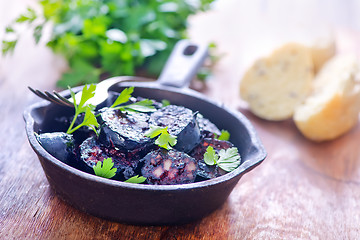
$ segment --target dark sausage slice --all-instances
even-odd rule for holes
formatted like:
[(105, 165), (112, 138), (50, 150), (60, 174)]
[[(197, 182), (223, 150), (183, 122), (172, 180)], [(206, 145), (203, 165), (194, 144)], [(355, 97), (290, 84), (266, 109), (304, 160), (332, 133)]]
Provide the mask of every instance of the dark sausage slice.
[(198, 178), (197, 181), (200, 181), (210, 179), (221, 176), (227, 173), (227, 172), (223, 170), (216, 165), (211, 165), (213, 166), (207, 165), (204, 161), (204, 155), (206, 151), (208, 146), (212, 146), (217, 154), (222, 149), (227, 149), (233, 147), (233, 144), (227, 141), (218, 140), (214, 138), (204, 138), (201, 142), (190, 154), (190, 155), (198, 161), (198, 167), (197, 174)]
[(75, 148), (74, 139), (72, 135), (62, 132), (53, 132), (51, 133), (44, 133), (37, 135), (37, 139), (39, 142), (44, 148), (47, 151), (53, 156), (59, 160), (67, 164), (72, 165), (72, 161), (75, 157)]
[(196, 119), (198, 123), (201, 134), (204, 137), (214, 137), (215, 135), (215, 134), (219, 136), (221, 133), (221, 131), (217, 128), (215, 124), (214, 124), (208, 119), (202, 116), (201, 114), (197, 114)]
[(122, 181), (140, 173), (139, 159), (143, 157), (146, 154), (138, 152), (139, 150), (130, 151), (130, 152), (125, 151), (121, 151), (115, 148), (108, 148), (100, 144), (94, 137), (90, 137), (83, 142), (80, 146), (80, 158), (85, 165), (86, 171), (90, 173), (94, 173), (93, 168), (97, 163), (98, 161), (102, 161), (106, 158), (111, 157), (114, 163), (114, 168), (118, 168), (114, 179), (122, 180)]
[(144, 177), (146, 177), (149, 184), (158, 185), (183, 184), (194, 182), (196, 175), (197, 164), (195, 159), (194, 159), (185, 153), (174, 150), (169, 151), (162, 149), (158, 149), (147, 154), (142, 161), (144, 161), (144, 165), (141, 172)]
[(149, 121), (149, 115), (142, 113), (137, 112), (125, 113), (115, 109), (107, 108), (100, 112), (99, 121), (101, 125), (99, 137), (99, 141), (107, 147), (116, 147), (120, 149), (129, 150), (133, 150), (139, 148), (144, 148), (151, 147), (152, 143), (152, 140), (144, 135), (149, 128), (148, 119)]
[(151, 114), (149, 122), (150, 125), (158, 126), (163, 127), (168, 127), (168, 132), (172, 135), (177, 136), (177, 144), (173, 147), (176, 149), (183, 152), (189, 152), (200, 142), (201, 138), (199, 127), (195, 118), (194, 113), (190, 109), (180, 106), (172, 105), (168, 105)]

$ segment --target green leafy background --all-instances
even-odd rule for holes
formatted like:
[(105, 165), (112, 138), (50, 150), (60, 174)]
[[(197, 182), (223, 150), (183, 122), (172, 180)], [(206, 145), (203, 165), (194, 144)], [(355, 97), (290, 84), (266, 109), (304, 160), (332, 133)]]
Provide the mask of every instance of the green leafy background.
[[(13, 24), (32, 24), (34, 38), (37, 43), (41, 39), (43, 26), (49, 22), (53, 24), (52, 36), (47, 45), (56, 53), (63, 55), (68, 61), (70, 68), (57, 83), (59, 87), (75, 86), (82, 84), (96, 83), (103, 78), (120, 75), (134, 75), (139, 73), (155, 77), (159, 74), (173, 47), (178, 40), (186, 38), (187, 20), (189, 16), (198, 12), (208, 10), (213, 0), (85, 0), (44, 0), (40, 2), (43, 12), (43, 16), (38, 16), (36, 12), (30, 8), (23, 14), (18, 17)], [(3, 41), (3, 53), (11, 52), (15, 47), (18, 39), (10, 41)], [(6, 32), (14, 32), (13, 27), (9, 26)]]

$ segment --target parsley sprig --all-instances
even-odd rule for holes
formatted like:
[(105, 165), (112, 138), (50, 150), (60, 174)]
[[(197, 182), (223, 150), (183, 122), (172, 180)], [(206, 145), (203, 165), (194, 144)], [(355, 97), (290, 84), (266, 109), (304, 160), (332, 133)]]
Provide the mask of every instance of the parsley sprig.
[(152, 138), (159, 137), (155, 140), (155, 144), (156, 144), (159, 146), (168, 150), (172, 149), (172, 146), (176, 145), (177, 141), (177, 137), (170, 134), (169, 135), (168, 128), (169, 127), (150, 126), (150, 128), (145, 134), (145, 136)]
[[(83, 126), (87, 126), (91, 128), (96, 134), (98, 134), (96, 128), (100, 126), (99, 125), (95, 116), (93, 112), (95, 108), (96, 107), (90, 104), (86, 104), (87, 101), (95, 95), (95, 93), (96, 85), (92, 84), (90, 86), (86, 85), (84, 86), (79, 104), (77, 104), (75, 96), (75, 93), (69, 88), (72, 99), (74, 104), (75, 110), (74, 118), (73, 119), (66, 133), (71, 134), (78, 129)], [(76, 120), (81, 113), (84, 113), (84, 118), (82, 122), (78, 125), (74, 127)]]
[(134, 176), (124, 181), (124, 182), (133, 183), (143, 183), (146, 179), (146, 177), (141, 176), (137, 175), (135, 176)]
[[(75, 94), (69, 86), (69, 88), (75, 109), (74, 117), (66, 133), (71, 134), (75, 131), (83, 126), (88, 126), (98, 135), (96, 128), (98, 128), (99, 124), (97, 121), (96, 116), (94, 112), (96, 106), (90, 104), (86, 104), (88, 100), (95, 96), (96, 85), (92, 84), (90, 85), (85, 85), (82, 91), (80, 102), (77, 105)], [(118, 109), (121, 111), (125, 111), (150, 112), (157, 111), (153, 105), (153, 100), (145, 99), (141, 101), (125, 105), (121, 105), (129, 101), (134, 90), (134, 86), (123, 90), (115, 101), (110, 108)], [(84, 118), (82, 122), (76, 126), (74, 126), (78, 116), (84, 112)]]
[(110, 107), (110, 108), (114, 108), (124, 103), (128, 102), (131, 97), (132, 92), (133, 94), (134, 88), (135, 87), (131, 87), (129, 88), (125, 88), (120, 94), (115, 101)]
[(148, 112), (152, 112), (156, 111), (155, 107), (153, 105), (153, 101), (148, 99), (146, 99), (133, 103), (125, 105), (121, 105), (129, 101), (134, 90), (134, 86), (129, 88), (125, 88), (120, 94), (113, 104), (109, 107), (111, 108), (118, 109), (121, 111), (127, 111)]
[[(116, 174), (117, 168), (114, 168), (114, 163), (111, 157), (104, 159), (101, 163), (101, 161), (96, 162), (98, 163), (92, 167), (96, 176), (98, 176), (106, 178), (111, 178), (115, 176)], [(146, 177), (136, 175), (132, 177), (124, 181), (124, 182), (133, 183), (143, 183), (146, 179)]]
[(160, 102), (162, 103), (162, 107), (165, 107), (171, 104), (169, 100), (165, 99), (164, 99)]
[(114, 164), (114, 163), (112, 160), (112, 158), (107, 158), (102, 161), (98, 161), (96, 165), (93, 166), (93, 169), (96, 176), (98, 176), (106, 178), (111, 178), (115, 176), (116, 174), (117, 168), (113, 168)]
[(236, 147), (229, 148), (225, 150), (226, 149), (221, 149), (218, 154), (217, 154), (212, 146), (209, 146), (206, 151), (204, 155), (204, 160), (207, 165), (217, 165), (222, 169), (228, 172), (230, 172), (236, 169), (240, 164), (240, 156)]
[(221, 134), (219, 136), (216, 134), (215, 133), (215, 138), (219, 139), (217, 140), (221, 140), (228, 141), (230, 138), (230, 133), (226, 130), (221, 130)]

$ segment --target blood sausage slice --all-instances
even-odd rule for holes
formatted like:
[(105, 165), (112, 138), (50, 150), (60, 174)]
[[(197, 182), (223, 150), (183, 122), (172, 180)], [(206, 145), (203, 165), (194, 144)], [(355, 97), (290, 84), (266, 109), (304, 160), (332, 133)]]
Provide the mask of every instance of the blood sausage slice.
[(147, 178), (147, 183), (155, 185), (161, 185), (180, 184), (191, 183), (195, 181), (197, 165), (196, 160), (191, 157), (185, 153), (174, 150), (169, 151), (162, 149), (158, 149), (147, 154), (142, 161), (144, 161), (144, 165), (141, 172), (143, 176)]
[(59, 160), (67, 164), (72, 165), (72, 161), (75, 157), (74, 153), (75, 145), (73, 136), (69, 134), (62, 132), (53, 132), (51, 133), (45, 133), (39, 134), (37, 135), (37, 139), (39, 142), (43, 147), (45, 149), (53, 156)]
[(140, 164), (139, 160), (146, 154), (144, 152), (140, 152), (140, 150), (126, 151), (121, 151), (113, 147), (108, 148), (100, 144), (94, 137), (90, 137), (83, 142), (80, 146), (80, 158), (83, 163), (87, 169), (83, 169), (87, 171), (87, 172), (94, 173), (93, 168), (97, 163), (99, 161), (103, 162), (103, 160), (110, 157), (114, 163), (114, 168), (118, 168), (116, 174), (114, 178), (120, 180), (124, 180), (129, 178), (140, 173)]
[(115, 147), (120, 149), (131, 150), (139, 148), (142, 149), (151, 147), (152, 143), (152, 140), (144, 135), (149, 128), (148, 120), (150, 116), (144, 113), (134, 112), (129, 112), (127, 113), (116, 110), (110, 108), (106, 108), (106, 109), (100, 112), (100, 118), (101, 127), (99, 137), (99, 141), (107, 147)]
[(227, 172), (223, 170), (216, 165), (207, 165), (204, 161), (204, 155), (206, 151), (208, 146), (212, 146), (217, 154), (218, 154), (221, 149), (227, 149), (233, 147), (233, 144), (227, 141), (224, 141), (213, 138), (204, 138), (201, 142), (190, 154), (190, 155), (198, 161), (198, 166), (197, 175), (199, 179), (199, 181), (210, 179), (221, 176), (227, 173)]
[(150, 125), (158, 126), (163, 127), (168, 127), (168, 132), (172, 135), (177, 136), (177, 144), (173, 147), (180, 151), (189, 152), (199, 143), (201, 139), (200, 130), (196, 120), (195, 114), (189, 109), (181, 106), (172, 105), (168, 105), (151, 114), (149, 122)]

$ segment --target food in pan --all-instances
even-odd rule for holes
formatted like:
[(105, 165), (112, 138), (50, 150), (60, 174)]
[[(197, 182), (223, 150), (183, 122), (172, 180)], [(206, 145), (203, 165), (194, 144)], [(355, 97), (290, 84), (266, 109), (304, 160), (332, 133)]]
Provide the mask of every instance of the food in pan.
[(67, 132), (40, 132), (36, 134), (39, 142), (50, 154), (65, 163), (88, 173), (121, 181), (157, 185), (183, 184), (201, 181), (221, 176), (237, 168), (241, 162), (241, 158), (236, 147), (228, 141), (230, 134), (226, 131), (221, 131), (208, 119), (199, 113), (184, 107), (142, 98), (132, 98), (133, 87), (125, 88), (121, 93), (111, 97), (114, 101), (103, 108), (86, 104), (86, 100), (93, 98), (96, 85), (90, 85), (83, 88), (81, 101), (77, 104), (75, 94), (70, 90), (74, 104), (75, 115), (61, 120)]
[(197, 165), (197, 161), (186, 153), (172, 149), (173, 150), (165, 150), (160, 148), (147, 154), (142, 160), (144, 164), (141, 171), (143, 177), (146, 177), (148, 184), (157, 184), (164, 185), (186, 183), (191, 183), (195, 181), (196, 175)]
[(233, 147), (233, 144), (227, 141), (217, 139), (213, 137), (206, 137), (202, 139), (201, 143), (194, 148), (191, 154), (196, 160), (198, 163), (198, 170), (197, 172), (198, 178), (205, 179), (203, 180), (214, 178), (225, 174), (227, 172), (221, 168), (217, 165), (211, 164), (213, 165), (206, 164), (205, 160), (204, 159), (204, 155), (206, 156), (207, 149), (213, 149), (216, 153), (217, 151), (218, 154), (221, 149), (229, 149)]
[(166, 127), (169, 133), (170, 134), (177, 137), (177, 144), (173, 147), (180, 151), (187, 152), (191, 151), (200, 141), (200, 130), (197, 122), (196, 121), (196, 114), (198, 113), (193, 113), (191, 110), (181, 106), (170, 105), (164, 107), (153, 113), (150, 117), (149, 124), (153, 126)]
[(65, 163), (69, 164), (75, 156), (74, 154), (75, 152), (75, 142), (73, 136), (64, 132), (54, 132), (52, 133), (45, 133), (38, 135), (37, 134), (37, 138), (40, 143), (51, 155)]

